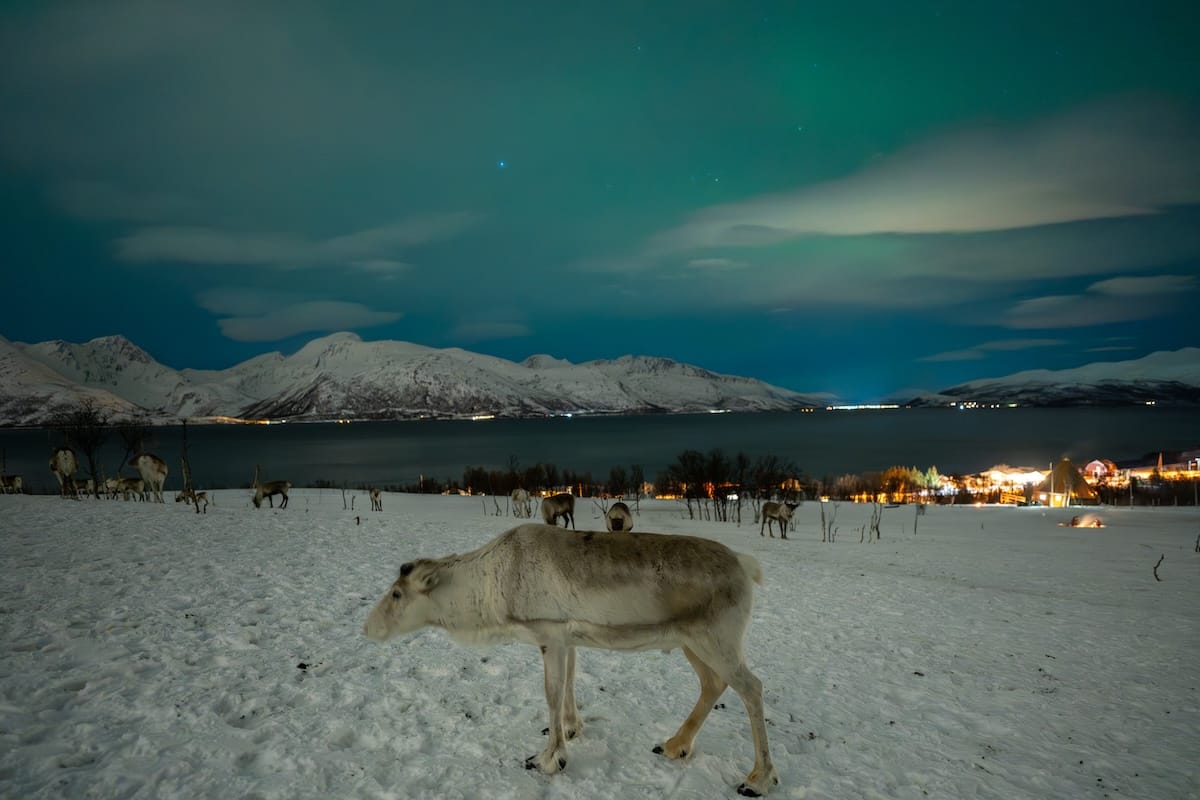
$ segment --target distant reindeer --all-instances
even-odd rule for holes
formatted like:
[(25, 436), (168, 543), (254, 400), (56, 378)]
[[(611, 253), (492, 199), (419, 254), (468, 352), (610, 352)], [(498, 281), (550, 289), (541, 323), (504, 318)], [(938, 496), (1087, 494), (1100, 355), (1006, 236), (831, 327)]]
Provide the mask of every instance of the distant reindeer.
[(289, 498), (288, 493), (292, 485), (289, 481), (282, 480), (259, 483), (259, 466), (256, 464), (254, 482), (255, 493), (252, 500), (256, 508), (260, 508), (262, 499), (267, 498), (271, 508), (274, 508), (272, 497), (278, 494), (282, 497), (280, 508), (286, 508)]
[(21, 476), (17, 475), (4, 475), (0, 477), (0, 492), (5, 494), (12, 493), (19, 494), (23, 493), (23, 480)]
[(164, 503), (163, 490), (168, 472), (167, 464), (156, 455), (148, 453), (142, 453), (130, 460), (129, 465), (136, 468), (146, 486), (153, 496), (155, 502)]
[(770, 536), (774, 538), (771, 528), (772, 520), (779, 525), (782, 539), (787, 539), (787, 529), (795, 510), (799, 504), (790, 502), (781, 503), (767, 502), (763, 504), (761, 512), (762, 520), (760, 527), (760, 536), (762, 536), (764, 526)]
[(511, 494), (511, 500), (514, 517), (529, 518), (532, 513), (532, 508), (531, 499), (528, 491), (522, 488), (515, 488)]
[(201, 503), (204, 507), (203, 513), (207, 514), (207, 507), (209, 503), (208, 495), (206, 491), (197, 492), (193, 490), (185, 489), (175, 495), (175, 502), (189, 502), (194, 504), (197, 514), (201, 513)]
[(110, 478), (105, 480), (104, 485), (104, 490), (108, 499), (115, 499), (120, 492), (120, 478)]
[(381, 490), (378, 488), (371, 488), (369, 492), (370, 496), (372, 511), (382, 511), (382, 505)]
[(134, 478), (122, 477), (117, 479), (117, 489), (125, 501), (130, 501), (131, 495), (134, 500), (143, 501), (147, 499), (145, 484), (144, 480), (140, 478)]
[(75, 488), (76, 483), (75, 476), (78, 469), (78, 464), (75, 452), (70, 447), (60, 447), (54, 449), (50, 458), (49, 467), (60, 484), (60, 496), (77, 499)]
[(77, 482), (76, 487), (77, 496), (82, 497), (91, 496), (95, 494), (95, 483), (93, 479), (87, 479), (82, 485)]
[(633, 518), (630, 510), (626, 504), (622, 502), (616, 502), (608, 510), (605, 515), (605, 522), (607, 530), (611, 532), (631, 532), (633, 529)]
[(559, 493), (542, 499), (541, 506), (541, 512), (544, 522), (549, 525), (556, 525), (559, 518), (564, 519), (564, 528), (567, 522), (569, 520), (571, 528), (575, 530), (574, 513), (574, 496), (568, 493)]

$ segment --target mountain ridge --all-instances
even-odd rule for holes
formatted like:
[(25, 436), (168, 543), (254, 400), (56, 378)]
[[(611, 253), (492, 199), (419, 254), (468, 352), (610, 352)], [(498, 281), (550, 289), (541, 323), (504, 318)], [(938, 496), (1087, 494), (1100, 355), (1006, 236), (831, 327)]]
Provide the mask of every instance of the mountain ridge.
[(749, 378), (721, 374), (659, 357), (631, 355), (576, 364), (546, 355), (533, 356), (520, 363), (456, 348), (439, 349), (402, 341), (364, 342), (357, 334), (344, 332), (314, 339), (289, 356), (270, 352), (221, 370), (171, 369), (122, 336), (104, 336), (79, 344), (56, 340), (29, 345), (0, 339), (0, 425), (44, 425), (56, 411), (77, 405), (86, 396), (113, 418), (140, 416), (157, 423), (213, 418), (293, 420), (458, 418), (477, 416), (519, 417), (576, 414), (687, 413), (709, 411), (785, 411), (824, 405), (825, 396), (802, 394)]

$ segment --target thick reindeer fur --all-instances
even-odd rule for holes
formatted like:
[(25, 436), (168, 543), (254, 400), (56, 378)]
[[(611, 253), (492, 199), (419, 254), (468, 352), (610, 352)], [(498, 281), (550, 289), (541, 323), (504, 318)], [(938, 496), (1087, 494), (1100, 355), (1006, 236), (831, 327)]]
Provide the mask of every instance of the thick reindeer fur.
[(787, 529), (795, 510), (799, 504), (789, 502), (785, 503), (767, 502), (762, 505), (762, 523), (760, 527), (760, 536), (763, 536), (763, 527), (773, 539), (774, 535), (771, 531), (772, 520), (779, 526), (781, 538), (787, 539)]
[(274, 508), (273, 496), (278, 495), (282, 496), (280, 508), (282, 509), (287, 507), (289, 497), (288, 493), (292, 484), (288, 481), (271, 481), (266, 483), (256, 484), (255, 491), (252, 501), (256, 508), (260, 508), (262, 499), (266, 498), (271, 508)]
[(616, 502), (608, 510), (605, 515), (605, 519), (606, 529), (611, 532), (631, 532), (633, 529), (633, 519), (632, 514), (628, 506), (622, 502)]
[(525, 524), (505, 532), (474, 552), (404, 563), (397, 579), (370, 613), (364, 631), (368, 637), (381, 641), (428, 626), (442, 627), (456, 640), (474, 644), (520, 641), (539, 646), (543, 655), (546, 693), (550, 716), (549, 739), (544, 751), (528, 759), (525, 766), (553, 774), (566, 767), (566, 741), (582, 730), (573, 692), (576, 646), (623, 650), (682, 648), (701, 681), (701, 696), (677, 732), (654, 751), (676, 760), (691, 754), (696, 734), (725, 686), (732, 686), (746, 706), (755, 748), (755, 765), (737, 792), (753, 796), (767, 793), (779, 781), (770, 757), (763, 711), (761, 683), (746, 665), (741, 648), (753, 605), (753, 584), (762, 582), (761, 567), (752, 556), (736, 553), (720, 543), (696, 537), (640, 533), (619, 536), (567, 531), (551, 525)]
[(574, 496), (568, 493), (560, 493), (543, 498), (541, 504), (541, 512), (544, 522), (549, 525), (556, 525), (559, 518), (564, 520), (564, 528), (569, 520), (571, 528), (575, 530), (574, 511)]
[(53, 450), (49, 463), (49, 467), (60, 484), (60, 496), (78, 499), (75, 486), (75, 475), (78, 468), (78, 464), (75, 452), (70, 447), (60, 447)]
[(163, 490), (168, 472), (167, 464), (155, 454), (143, 453), (136, 456), (130, 461), (128, 465), (135, 467), (149, 491), (153, 496), (154, 502), (164, 503)]

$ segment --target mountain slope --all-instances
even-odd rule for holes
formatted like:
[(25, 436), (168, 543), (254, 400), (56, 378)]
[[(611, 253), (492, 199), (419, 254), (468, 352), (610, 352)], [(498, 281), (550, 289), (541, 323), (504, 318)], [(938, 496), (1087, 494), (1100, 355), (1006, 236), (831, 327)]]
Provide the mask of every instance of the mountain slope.
[(29, 345), (0, 341), (0, 424), (40, 424), (49, 416), (38, 410), (73, 404), (83, 395), (103, 398), (102, 406), (118, 417), (142, 413), (161, 420), (221, 416), (248, 418), (328, 419), (399, 419), (480, 415), (523, 416), (576, 413), (674, 413), (723, 409), (744, 411), (787, 410), (821, 404), (822, 399), (774, 387), (757, 380), (723, 375), (666, 359), (632, 356), (577, 365), (547, 356), (535, 356), (520, 363), (458, 349), (438, 349), (397, 341), (365, 342), (352, 333), (339, 333), (313, 340), (291, 356), (269, 353), (223, 370), (176, 370), (163, 366), (123, 336), (102, 337), (83, 344), (55, 341)]
[(1200, 405), (1200, 348), (1184, 348), (1176, 351), (1159, 351), (1138, 359), (1113, 362), (1096, 362), (1072, 369), (1024, 371), (1003, 377), (971, 381), (942, 390), (936, 394), (906, 399), (909, 405), (943, 405), (948, 403), (967, 402), (1051, 406), (1110, 405), (1152, 402), (1167, 405)]

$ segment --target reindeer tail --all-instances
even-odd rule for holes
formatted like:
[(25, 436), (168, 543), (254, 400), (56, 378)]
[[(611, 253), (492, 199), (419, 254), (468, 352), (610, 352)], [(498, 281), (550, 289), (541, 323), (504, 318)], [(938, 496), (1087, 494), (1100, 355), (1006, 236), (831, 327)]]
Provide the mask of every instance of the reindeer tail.
[(737, 553), (738, 562), (744, 571), (746, 575), (759, 585), (763, 585), (764, 580), (761, 566), (757, 560), (751, 555), (743, 553)]

